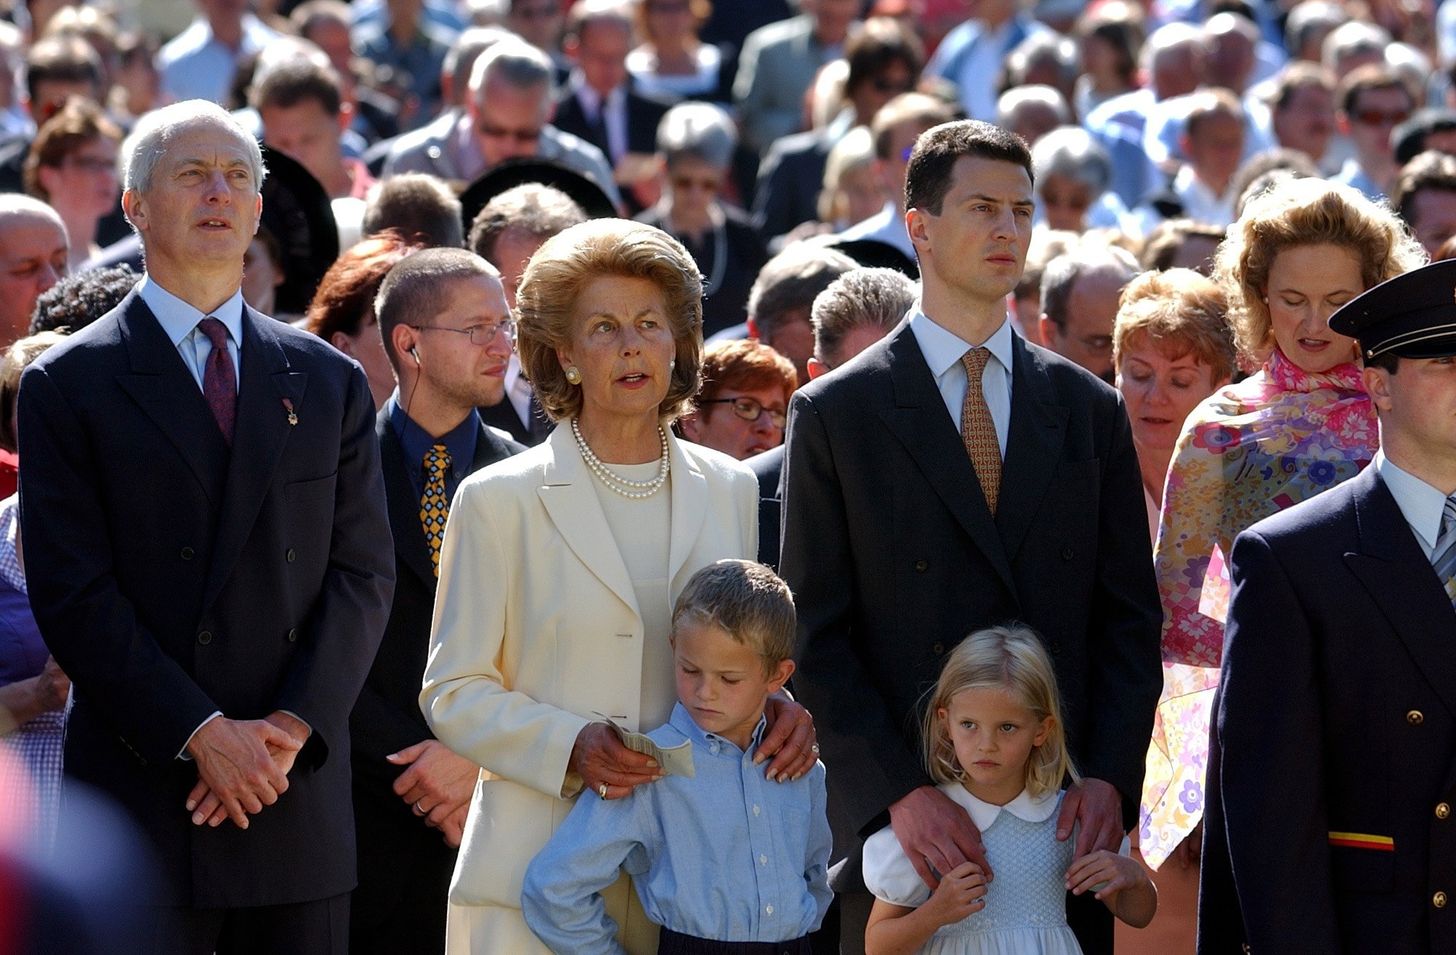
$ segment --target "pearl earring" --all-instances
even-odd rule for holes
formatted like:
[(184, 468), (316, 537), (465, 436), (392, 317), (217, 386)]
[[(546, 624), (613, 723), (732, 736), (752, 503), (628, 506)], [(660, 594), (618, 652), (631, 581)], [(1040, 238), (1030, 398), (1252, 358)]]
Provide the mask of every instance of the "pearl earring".
[(580, 373), (576, 366), (572, 365), (566, 368), (564, 374), (567, 381), (573, 385), (580, 385), (582, 378)]

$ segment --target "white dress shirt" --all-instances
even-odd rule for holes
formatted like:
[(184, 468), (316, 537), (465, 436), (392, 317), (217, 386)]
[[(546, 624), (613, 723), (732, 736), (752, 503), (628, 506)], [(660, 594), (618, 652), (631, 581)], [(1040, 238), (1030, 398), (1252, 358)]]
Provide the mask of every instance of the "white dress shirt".
[(576, 70), (569, 81), (573, 91), (583, 109), (584, 115), (590, 122), (601, 113), (604, 122), (607, 140), (605, 144), (609, 160), (614, 166), (628, 151), (628, 139), (625, 88), (619, 85), (610, 91), (604, 101), (600, 94), (585, 81), (580, 72)]
[(916, 302), (911, 311), (910, 328), (927, 362), (957, 432), (961, 429), (961, 416), (968, 388), (968, 376), (961, 359), (971, 347), (985, 347), (991, 354), (982, 376), (982, 391), (996, 431), (1001, 455), (1005, 459), (1011, 409), (1012, 376), (1011, 371), (1013, 335), (1009, 321), (1004, 321), (994, 333), (982, 343), (969, 343), (929, 318)]
[(243, 298), (240, 289), (213, 312), (205, 313), (170, 293), (148, 275), (142, 278), (137, 292), (151, 310), (169, 339), (177, 349), (185, 365), (201, 390), (203, 385), (206, 362), (212, 351), (211, 341), (197, 326), (202, 319), (211, 316), (221, 321), (228, 331), (228, 349), (234, 365), (235, 383), (241, 383), (239, 343), (242, 335)]
[(1372, 465), (1392, 495), (1427, 559), (1431, 560), (1440, 533), (1446, 497), (1441, 491), (1395, 465), (1380, 450), (1376, 453)]

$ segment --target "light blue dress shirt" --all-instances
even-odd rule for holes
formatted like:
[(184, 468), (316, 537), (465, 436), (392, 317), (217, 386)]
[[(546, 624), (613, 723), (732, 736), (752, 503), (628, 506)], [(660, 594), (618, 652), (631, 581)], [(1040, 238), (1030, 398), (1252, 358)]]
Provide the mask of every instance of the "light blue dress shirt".
[(911, 310), (910, 327), (925, 358), (957, 431), (961, 430), (961, 416), (968, 386), (968, 378), (962, 359), (966, 351), (978, 344), (992, 354), (982, 375), (982, 389), (997, 435), (1001, 456), (1005, 458), (1011, 411), (1012, 328), (1007, 320), (983, 343), (968, 343), (924, 314), (918, 303)]
[(1441, 491), (1395, 465), (1379, 450), (1371, 464), (1392, 495), (1427, 559), (1432, 558), (1442, 524), (1446, 497)]
[(681, 704), (676, 705), (667, 725), (647, 734), (663, 748), (692, 742), (695, 777), (673, 776), (637, 787), (627, 798), (605, 801), (585, 790), (566, 820), (526, 870), (522, 903), (526, 922), (551, 951), (586, 955), (623, 952), (599, 893), (618, 879), (619, 867), (631, 875), (646, 914), (653, 922), (680, 933), (719, 941), (776, 942), (801, 938), (819, 926), (833, 896), (826, 881), (831, 839), (825, 808), (825, 769), (820, 763), (796, 782), (771, 783), (752, 758), (766, 726), (761, 718), (748, 751), (698, 727)]
[(239, 344), (242, 336), (243, 299), (240, 289), (213, 312), (205, 313), (167, 291), (148, 276), (144, 276), (138, 287), (138, 294), (151, 310), (169, 339), (177, 349), (186, 367), (202, 390), (206, 362), (212, 351), (211, 341), (197, 326), (202, 319), (211, 316), (222, 322), (229, 333), (228, 349), (234, 365), (235, 381), (240, 385), (241, 377)]

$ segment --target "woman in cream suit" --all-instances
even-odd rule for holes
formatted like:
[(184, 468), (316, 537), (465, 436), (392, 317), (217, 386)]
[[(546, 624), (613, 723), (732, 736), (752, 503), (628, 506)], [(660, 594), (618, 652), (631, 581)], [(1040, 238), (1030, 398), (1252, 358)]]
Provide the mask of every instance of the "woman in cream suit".
[[(452, 750), (482, 765), (451, 887), (447, 952), (528, 953), (545, 951), (526, 926), (519, 909), (523, 871), (587, 786), (605, 798), (625, 798), (657, 777), (649, 758), (625, 749), (601, 717), (637, 731), (665, 724), (676, 696), (668, 635), (672, 602), (693, 572), (719, 558), (752, 556), (756, 551), (757, 485), (751, 472), (723, 454), (675, 440), (667, 427), (687, 406), (698, 386), (701, 351), (701, 277), (683, 246), (657, 228), (618, 220), (593, 220), (567, 230), (547, 242), (533, 257), (518, 293), (521, 362), (544, 408), (559, 423), (545, 444), (470, 476), (456, 494), (443, 547), (432, 640), (420, 703), (433, 730)], [(767, 773), (796, 778), (815, 762), (812, 723), (804, 709), (783, 699), (770, 712)], [(655, 952), (657, 928), (647, 921), (625, 875), (606, 895), (624, 947), (633, 954)]]

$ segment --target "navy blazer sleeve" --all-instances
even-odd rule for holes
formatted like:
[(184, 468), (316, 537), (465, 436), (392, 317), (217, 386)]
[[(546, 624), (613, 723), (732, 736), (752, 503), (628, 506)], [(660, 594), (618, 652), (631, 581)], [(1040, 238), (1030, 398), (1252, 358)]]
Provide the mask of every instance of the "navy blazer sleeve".
[(1258, 532), (1248, 531), (1237, 537), (1230, 557), (1234, 589), (1229, 610), (1219, 700), (1215, 714), (1217, 747), (1209, 756), (1218, 762), (1219, 793), (1227, 842), (1217, 850), (1227, 852), (1251, 951), (1342, 951), (1332, 882), (1322, 738), (1318, 655), (1308, 616), (1277, 554)]
[[(22, 539), (32, 606), (48, 647), (60, 666), (105, 715), (120, 737), (145, 760), (160, 762), (175, 758), (202, 721), (220, 708), (140, 621), (133, 605), (120, 591), (111, 563), (111, 533), (91, 441), (71, 404), (43, 367), (33, 366), (25, 372), (17, 413), (28, 465), (21, 471)], [(164, 489), (135, 488), (132, 493), (165, 493)]]

